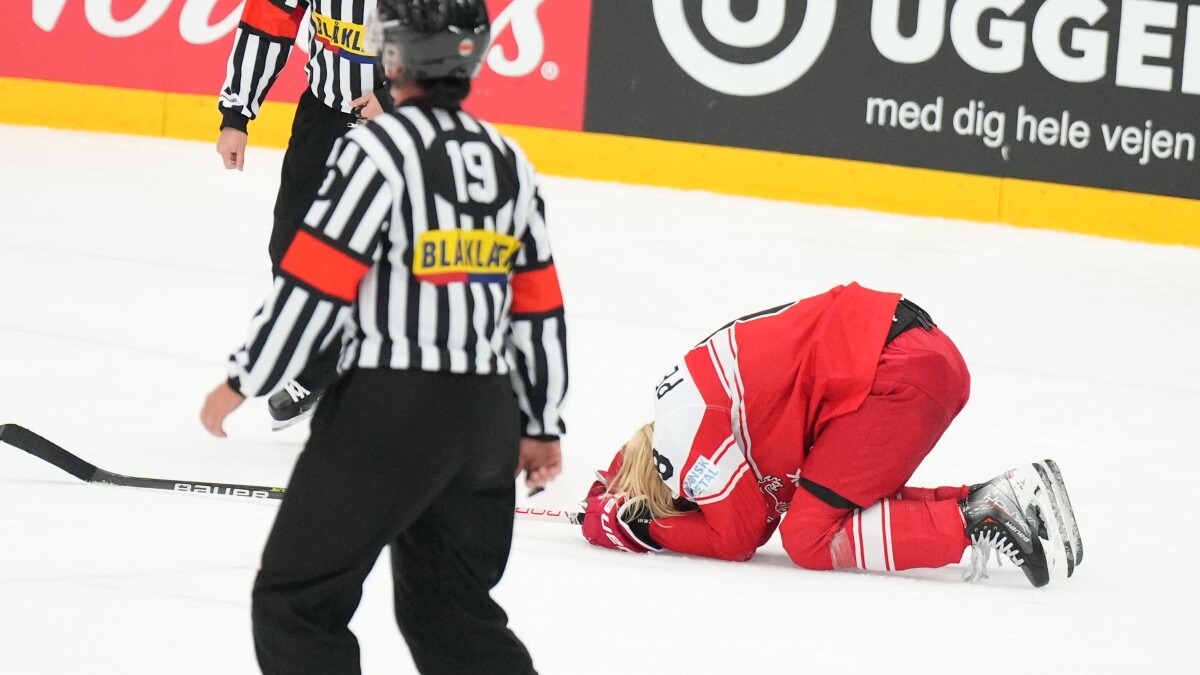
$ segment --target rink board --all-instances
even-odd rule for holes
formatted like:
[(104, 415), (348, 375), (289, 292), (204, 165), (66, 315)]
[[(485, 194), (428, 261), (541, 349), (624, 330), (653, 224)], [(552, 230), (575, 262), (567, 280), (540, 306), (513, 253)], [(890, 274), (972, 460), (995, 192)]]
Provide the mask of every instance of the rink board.
[[(868, 209), (894, 213), (1000, 223), (1155, 243), (1200, 246), (1200, 202), (1188, 199), (889, 165), (859, 161), (515, 125), (500, 125), (522, 144), (540, 170), (546, 174), (762, 197), (772, 199)], [(5, 123), (211, 141), (216, 139), (216, 97), (0, 77), (0, 122)], [(252, 129), (251, 143), (280, 149), (286, 144), (295, 105), (268, 101)]]

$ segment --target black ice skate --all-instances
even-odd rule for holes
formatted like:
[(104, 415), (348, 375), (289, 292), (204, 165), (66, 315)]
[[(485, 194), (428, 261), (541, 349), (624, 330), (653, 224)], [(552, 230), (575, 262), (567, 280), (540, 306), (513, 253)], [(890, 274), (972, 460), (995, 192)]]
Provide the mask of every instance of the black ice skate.
[(966, 534), (972, 542), (972, 558), (964, 577), (968, 582), (987, 578), (986, 565), (993, 549), (1021, 568), (1033, 587), (1046, 586), (1053, 576), (1060, 576), (1067, 565), (1067, 551), (1058, 517), (1050, 503), (1049, 486), (1043, 485), (1034, 466), (1025, 465), (971, 488), (968, 498), (961, 503), (966, 524)]
[(291, 426), (310, 416), (314, 410), (323, 393), (319, 391), (315, 393), (311, 392), (293, 379), (286, 383), (284, 388), (268, 398), (268, 409), (273, 419), (272, 424), (272, 430), (278, 431)]

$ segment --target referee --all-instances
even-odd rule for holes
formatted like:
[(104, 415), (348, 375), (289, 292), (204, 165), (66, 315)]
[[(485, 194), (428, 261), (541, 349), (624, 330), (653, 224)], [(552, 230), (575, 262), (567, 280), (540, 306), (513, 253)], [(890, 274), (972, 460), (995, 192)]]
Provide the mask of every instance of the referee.
[[(269, 90), (283, 70), (298, 34), (303, 36), (308, 87), (299, 100), (283, 161), (268, 251), (276, 272), (324, 178), (324, 165), (336, 140), (346, 133), (348, 128), (391, 108), (393, 99), (383, 80), (375, 55), (366, 46), (364, 21), (374, 12), (375, 0), (246, 0), (230, 53), (225, 81), (220, 96), (221, 129), (216, 148), (226, 170), (243, 170), (249, 122), (256, 118)], [(311, 360), (307, 368), (293, 379), (280, 383), (282, 388), (267, 401), (273, 428), (279, 430), (305, 419), (335, 376), (340, 344), (336, 344)]]
[(490, 26), (483, 0), (381, 0), (369, 32), (395, 96), (396, 109), (348, 133), (333, 149), (318, 196), (281, 261), (272, 292), (254, 318), (245, 344), (230, 356), (230, 377), (209, 394), (200, 417), (208, 431), (223, 437), (222, 421), (248, 396), (261, 396), (301, 369), (311, 356), (344, 332), (352, 337), (343, 352), (342, 373), (319, 405), (265, 549), (253, 593), (254, 636), (260, 665), (265, 673), (358, 673), (358, 645), (348, 626), (361, 596), (362, 583), (385, 545), (392, 549), (396, 616), (417, 668), (426, 673), (534, 673), (526, 648), (507, 627), (507, 615), (490, 596), (506, 565), (512, 539), (515, 473), (524, 468), (531, 486), (540, 486), (560, 471), (561, 408), (567, 389), (566, 335), (561, 297), (535, 172), (517, 144), (460, 108), (489, 43)]

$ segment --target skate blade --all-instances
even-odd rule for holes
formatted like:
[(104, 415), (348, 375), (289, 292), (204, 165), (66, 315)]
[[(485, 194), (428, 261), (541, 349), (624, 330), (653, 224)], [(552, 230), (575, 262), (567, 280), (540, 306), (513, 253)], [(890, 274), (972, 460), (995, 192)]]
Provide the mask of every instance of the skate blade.
[(1055, 580), (1068, 578), (1073, 572), (1073, 558), (1065, 541), (1062, 526), (1051, 501), (1051, 488), (1041, 482), (1039, 468), (1032, 463), (1014, 470), (1016, 481), (1010, 479), (1010, 483), (1014, 488), (1018, 503), (1031, 521), (1037, 523), (1038, 527), (1034, 534), (1042, 553), (1045, 557), (1047, 568), (1047, 578), (1043, 585)]
[(1061, 509), (1066, 529), (1064, 533), (1071, 538), (1073, 547), (1074, 563), (1077, 566), (1081, 564), (1083, 555), (1083, 549), (1081, 537), (1078, 526), (1061, 471), (1057, 464), (1052, 459), (1045, 459), (1044, 463), (1048, 469), (1053, 482), (1054, 491)]
[(278, 420), (272, 419), (271, 425), (272, 431), (280, 431), (286, 429), (295, 425), (312, 416), (315, 409), (315, 407), (292, 418), (285, 420)]
[(1055, 562), (1060, 568), (1065, 567), (1067, 578), (1073, 575), (1075, 564), (1072, 542), (1068, 534), (1063, 515), (1049, 470), (1042, 463), (1034, 462), (1033, 467), (1040, 482), (1037, 494), (1043, 517), (1050, 540), (1050, 547), (1056, 553), (1061, 553), (1061, 559)]

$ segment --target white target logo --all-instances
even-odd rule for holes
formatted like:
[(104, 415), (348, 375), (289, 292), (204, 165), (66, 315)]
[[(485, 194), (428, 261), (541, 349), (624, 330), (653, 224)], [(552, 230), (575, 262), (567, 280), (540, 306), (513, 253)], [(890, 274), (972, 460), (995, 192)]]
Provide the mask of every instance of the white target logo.
[[(746, 64), (726, 61), (708, 50), (691, 30), (684, 9), (685, 0), (653, 0), (653, 11), (660, 34), (668, 51), (681, 68), (696, 81), (716, 91), (737, 96), (760, 96), (784, 89), (806, 74), (822, 53), (832, 32), (836, 13), (836, 0), (808, 0), (803, 24), (794, 40), (779, 53), (764, 61)], [(780, 35), (784, 28), (787, 9), (785, 0), (758, 0), (756, 12), (751, 19), (742, 22), (732, 11), (732, 0), (702, 0), (702, 19), (705, 27), (714, 39), (735, 48), (755, 48), (767, 45)]]

